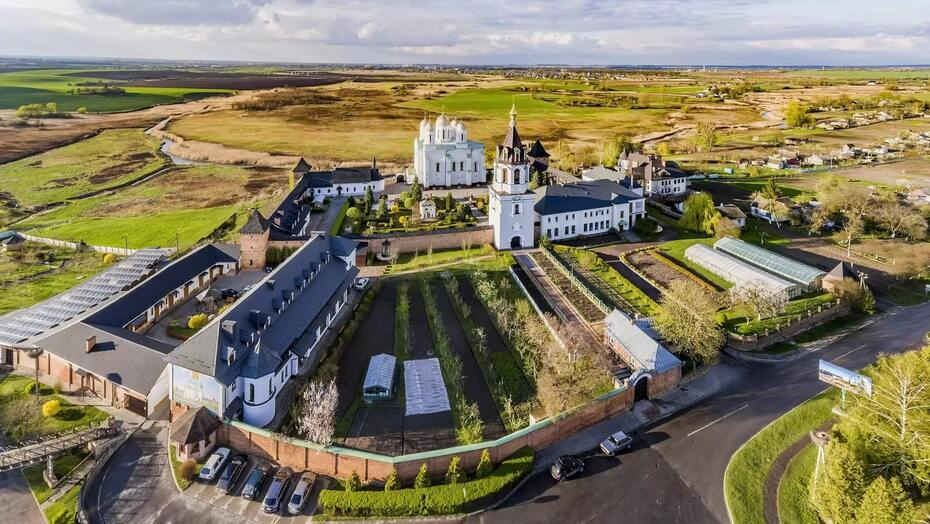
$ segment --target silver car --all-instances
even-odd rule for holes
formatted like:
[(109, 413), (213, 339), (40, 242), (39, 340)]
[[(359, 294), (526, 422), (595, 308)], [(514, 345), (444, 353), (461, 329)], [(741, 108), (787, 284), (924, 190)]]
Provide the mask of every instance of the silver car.
[(607, 455), (613, 456), (621, 451), (631, 447), (633, 439), (621, 430), (616, 432), (600, 443), (600, 449)]
[(221, 469), (222, 469), (231, 453), (230, 449), (225, 447), (220, 447), (211, 455), (202, 468), (199, 474), (199, 478), (204, 481), (210, 481), (214, 480)]
[(287, 507), (288, 514), (297, 515), (302, 512), (307, 500), (309, 493), (314, 481), (314, 475), (311, 473), (305, 473), (301, 476), (297, 485), (294, 490)]
[(285, 494), (291, 473), (291, 469), (281, 467), (275, 475), (267, 491), (263, 504), (263, 511), (266, 513), (277, 513), (280, 507), (281, 499)]

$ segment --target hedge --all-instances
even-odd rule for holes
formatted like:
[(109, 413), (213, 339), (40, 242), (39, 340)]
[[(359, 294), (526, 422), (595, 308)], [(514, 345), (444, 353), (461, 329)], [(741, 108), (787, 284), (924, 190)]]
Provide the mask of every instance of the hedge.
[(419, 489), (403, 489), (386, 492), (382, 490), (349, 492), (342, 490), (324, 490), (320, 493), (319, 502), (325, 513), (332, 515), (359, 517), (386, 517), (428, 515), (442, 515), (468, 512), (482, 507), (514, 485), (523, 477), (530, 472), (533, 466), (533, 450), (525, 446), (505, 460), (487, 477), (453, 485), (435, 485), (431, 487)]
[(349, 200), (344, 201), (336, 218), (332, 224), (328, 232), (331, 235), (341, 235), (344, 222), (346, 217), (346, 213), (349, 207)]

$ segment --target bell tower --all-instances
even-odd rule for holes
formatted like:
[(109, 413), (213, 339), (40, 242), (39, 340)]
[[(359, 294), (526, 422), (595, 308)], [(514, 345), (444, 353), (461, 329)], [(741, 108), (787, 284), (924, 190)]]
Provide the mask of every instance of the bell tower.
[(494, 228), (494, 244), (497, 249), (512, 249), (531, 248), (534, 244), (534, 196), (528, 189), (530, 174), (530, 165), (525, 146), (521, 141), (516, 124), (517, 113), (514, 105), (510, 112), (510, 121), (508, 131), (502, 144), (498, 145), (493, 180), (489, 190), (489, 219)]

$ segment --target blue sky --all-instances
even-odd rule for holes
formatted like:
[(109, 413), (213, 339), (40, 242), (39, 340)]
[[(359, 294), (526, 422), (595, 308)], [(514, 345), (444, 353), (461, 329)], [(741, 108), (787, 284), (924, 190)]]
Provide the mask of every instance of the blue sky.
[(461, 1), (353, 0), (0, 0), (0, 54), (177, 59), (325, 62), (490, 64), (525, 64), (548, 63), (587, 64), (866, 65), (930, 63), (930, 1), (790, 0), (760, 2), (745, 0), (579, 0), (503, 2), (497, 0)]

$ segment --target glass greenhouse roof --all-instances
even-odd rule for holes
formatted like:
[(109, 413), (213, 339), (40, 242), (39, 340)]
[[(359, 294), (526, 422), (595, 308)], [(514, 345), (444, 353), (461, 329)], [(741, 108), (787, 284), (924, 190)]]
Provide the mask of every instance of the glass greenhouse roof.
[(788, 280), (809, 286), (815, 284), (825, 273), (818, 269), (765, 249), (731, 237), (723, 237), (714, 244), (714, 248), (724, 252)]

